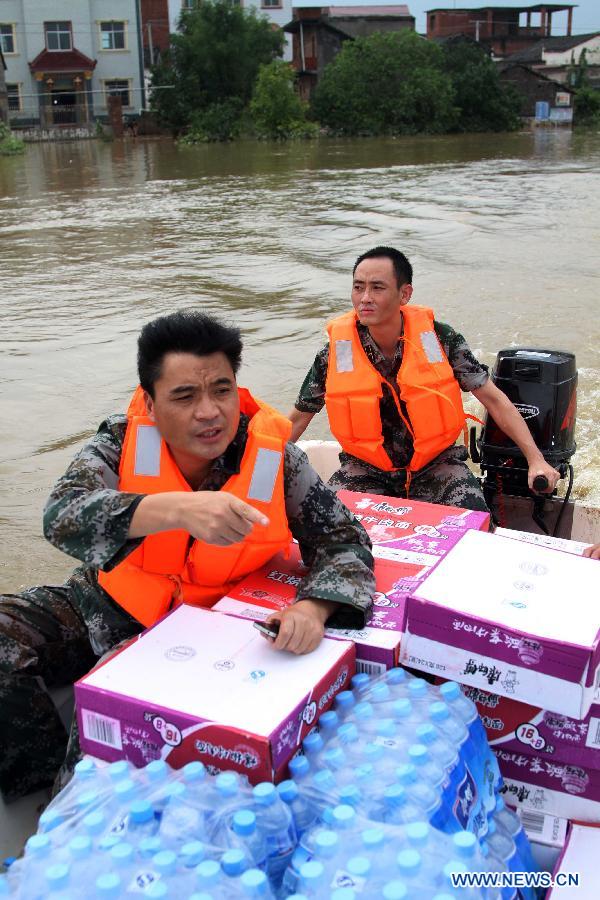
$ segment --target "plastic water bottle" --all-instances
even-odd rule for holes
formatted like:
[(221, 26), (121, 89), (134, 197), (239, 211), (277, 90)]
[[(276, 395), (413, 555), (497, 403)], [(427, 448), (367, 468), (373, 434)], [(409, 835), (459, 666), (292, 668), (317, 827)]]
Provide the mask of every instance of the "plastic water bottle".
[(182, 845), (191, 839), (201, 839), (205, 837), (203, 812), (188, 803), (185, 794), (181, 795), (176, 794), (171, 796), (163, 812), (158, 834), (165, 848), (180, 851)]
[(408, 689), (407, 693), (409, 698), (414, 705), (421, 708), (432, 700), (432, 688), (430, 684), (423, 679), (414, 677), (408, 680)]
[(296, 834), (292, 816), (288, 807), (281, 799), (274, 785), (268, 781), (255, 786), (252, 792), (259, 831), (264, 835), (267, 847), (267, 861), (266, 870), (272, 885), (278, 890), (283, 878), (283, 874), (289, 863), (296, 844)]
[(369, 675), (366, 673), (358, 673), (351, 678), (351, 686), (356, 697), (359, 697), (369, 689), (371, 680)]
[(222, 854), (220, 861), (223, 872), (230, 878), (238, 878), (248, 867), (248, 859), (244, 851), (238, 848), (228, 850)]
[(96, 900), (115, 900), (123, 895), (124, 890), (124, 886), (120, 877), (117, 873), (112, 872), (101, 874), (95, 881), (94, 894)]
[(108, 825), (107, 819), (105, 813), (101, 810), (94, 810), (83, 817), (82, 826), (84, 833), (88, 835), (95, 847), (103, 834), (107, 831)]
[(340, 718), (335, 710), (331, 709), (321, 715), (318, 721), (318, 726), (324, 740), (326, 741), (334, 736), (341, 722)]
[(128, 760), (119, 760), (106, 766), (105, 770), (108, 777), (112, 782), (116, 783), (123, 779), (130, 777), (130, 773), (133, 773), (134, 767)]
[(323, 863), (317, 860), (312, 860), (303, 864), (300, 870), (300, 884), (302, 892), (308, 897), (313, 897), (318, 898), (324, 896), (326, 891), (326, 872)]
[(395, 698), (405, 697), (408, 689), (408, 683), (409, 677), (404, 669), (400, 667), (393, 667), (385, 672), (384, 678), (386, 683), (390, 688)]
[(382, 890), (382, 897), (386, 900), (409, 900), (409, 894), (407, 886), (401, 880), (394, 880), (386, 883)]
[(365, 856), (354, 856), (347, 861), (345, 869), (346, 869), (345, 878), (350, 878), (352, 883), (347, 886), (353, 887), (359, 892), (364, 892), (368, 897), (369, 891), (369, 880), (372, 870), (372, 862)]
[(421, 714), (416, 709), (408, 697), (403, 697), (393, 702), (389, 709), (390, 714), (402, 729), (408, 733), (423, 722)]
[(256, 816), (254, 812), (250, 810), (239, 810), (234, 813), (232, 821), (232, 829), (237, 836), (242, 846), (245, 850), (254, 867), (264, 870), (266, 869), (267, 858), (268, 852), (264, 834), (258, 830)]
[(192, 761), (181, 768), (181, 776), (187, 788), (187, 793), (195, 802), (202, 801), (206, 794), (205, 788), (208, 776), (204, 765), (199, 761)]
[(384, 791), (381, 817), (383, 821), (389, 824), (397, 825), (415, 821), (421, 817), (422, 812), (410, 799), (404, 787), (399, 784), (388, 786)]
[(445, 772), (432, 757), (427, 747), (422, 744), (414, 743), (408, 749), (408, 756), (409, 760), (416, 768), (420, 777), (426, 781), (431, 787), (437, 790), (441, 789), (447, 781), (447, 777)]
[(334, 702), (335, 710), (342, 721), (348, 717), (352, 712), (356, 703), (356, 699), (352, 691), (344, 691), (337, 694)]
[(502, 797), (497, 797), (495, 810), (493, 816), (494, 821), (508, 833), (515, 843), (523, 869), (523, 871), (537, 871), (537, 867), (533, 859), (530, 844), (518, 815), (507, 807)]
[(518, 858), (517, 849), (513, 840), (508, 833), (503, 828), (498, 828), (495, 821), (492, 818), (488, 824), (488, 832), (486, 836), (486, 842), (492, 852), (496, 856), (505, 864), (509, 871), (516, 871), (518, 868)]
[(239, 884), (245, 896), (255, 898), (261, 898), (261, 900), (270, 900), (273, 896), (266, 873), (256, 868), (252, 868), (245, 871), (241, 876), (239, 880)]
[(304, 796), (299, 793), (298, 787), (293, 780), (287, 780), (280, 783), (277, 789), (281, 798), (284, 800), (291, 812), (295, 827), (297, 837), (299, 838), (315, 821), (318, 811), (314, 803), (312, 803)]
[(291, 778), (299, 785), (303, 785), (309, 781), (312, 773), (312, 768), (306, 756), (298, 755), (291, 759), (288, 764), (288, 767)]
[(397, 767), (396, 772), (397, 782), (404, 787), (409, 797), (421, 811), (420, 818), (430, 821), (439, 809), (441, 805), (441, 797), (439, 789), (432, 788), (427, 781), (420, 777), (417, 767), (412, 763), (406, 763)]
[(152, 805), (148, 799), (141, 799), (133, 802), (130, 806), (127, 827), (127, 833), (128, 839), (137, 845), (142, 840), (147, 837), (152, 837), (158, 832), (159, 824), (159, 820)]
[(302, 745), (305, 754), (313, 768), (317, 768), (325, 748), (325, 743), (323, 737), (317, 731), (313, 731), (303, 740)]
[(189, 874), (205, 858), (206, 853), (204, 844), (200, 841), (189, 841), (182, 846), (179, 857), (182, 866)]
[(221, 868), (220, 863), (216, 860), (209, 859), (201, 862), (196, 869), (196, 884), (198, 892), (202, 892), (219, 894), (221, 890), (224, 890), (226, 877)]
[(412, 893), (417, 885), (421, 885), (422, 880), (421, 875), (422, 865), (423, 861), (420, 853), (413, 849), (406, 849), (399, 852), (396, 857), (396, 863), (401, 881), (403, 881)]
[(394, 695), (389, 684), (385, 681), (381, 681), (374, 685), (373, 685), (368, 695), (369, 702), (377, 706), (383, 704), (392, 702)]

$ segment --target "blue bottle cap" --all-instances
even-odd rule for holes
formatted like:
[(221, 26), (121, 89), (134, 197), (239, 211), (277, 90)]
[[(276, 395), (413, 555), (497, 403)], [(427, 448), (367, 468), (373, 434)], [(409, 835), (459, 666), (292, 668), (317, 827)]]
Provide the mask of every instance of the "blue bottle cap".
[(120, 760), (107, 765), (106, 770), (111, 780), (117, 781), (128, 776), (130, 767), (128, 762), (125, 760)]
[(121, 880), (117, 873), (110, 872), (98, 876), (95, 882), (95, 887), (97, 896), (103, 898), (115, 898), (121, 896)]
[(128, 865), (133, 861), (134, 849), (132, 845), (127, 842), (121, 841), (114, 845), (110, 851), (110, 855), (113, 863), (118, 866), (124, 866)]
[(181, 849), (180, 854), (183, 865), (187, 868), (191, 868), (196, 866), (203, 860), (205, 853), (204, 845), (201, 841), (193, 840), (184, 844)]
[(339, 717), (335, 711), (331, 709), (322, 714), (318, 722), (319, 727), (322, 732), (328, 735), (335, 731), (340, 723)]
[(397, 726), (394, 720), (390, 718), (386, 718), (379, 721), (377, 725), (377, 735), (384, 737), (393, 737), (397, 732)]
[(144, 896), (147, 897), (154, 898), (154, 900), (160, 900), (168, 896), (169, 889), (164, 880), (155, 880), (144, 889)]
[(424, 679), (418, 678), (411, 678), (408, 683), (408, 689), (411, 696), (420, 698), (426, 695), (428, 691), (428, 683)]
[(68, 844), (68, 849), (72, 856), (78, 859), (84, 858), (92, 852), (92, 842), (88, 835), (78, 835), (71, 839)]
[(344, 767), (345, 763), (345, 756), (340, 747), (331, 747), (323, 753), (323, 761), (326, 766), (327, 767), (334, 770), (338, 770)]
[(74, 773), (79, 778), (87, 778), (95, 776), (97, 770), (96, 765), (92, 759), (88, 757), (85, 757), (77, 763), (74, 768)]
[(294, 779), (300, 779), (306, 776), (310, 771), (310, 764), (307, 758), (300, 754), (289, 761), (288, 766), (290, 773)]
[(421, 856), (416, 850), (406, 849), (398, 853), (396, 860), (398, 866), (402, 874), (406, 876), (413, 876), (418, 872), (421, 866)]
[(356, 900), (357, 896), (356, 892), (352, 888), (348, 887), (342, 887), (334, 890), (331, 894), (329, 900)]
[(466, 831), (456, 832), (452, 837), (452, 839), (455, 849), (460, 856), (470, 858), (475, 854), (478, 843), (477, 839), (474, 834)]
[(280, 783), (277, 787), (278, 792), (282, 799), (287, 803), (293, 802), (298, 796), (298, 789), (296, 784), (293, 780), (289, 779)]
[(236, 877), (242, 874), (247, 867), (246, 857), (244, 851), (240, 849), (229, 849), (222, 854), (221, 859), (221, 867), (226, 874), (231, 877)]
[(54, 808), (48, 808), (39, 816), (38, 825), (42, 832), (44, 833), (48, 832), (61, 825), (65, 821), (65, 817), (64, 813)]
[(385, 832), (379, 828), (367, 828), (361, 834), (361, 838), (364, 848), (369, 852), (376, 851), (384, 847), (385, 842)]
[(70, 874), (70, 866), (64, 863), (57, 863), (49, 866), (45, 871), (45, 878), (50, 890), (58, 890), (67, 886)]
[(123, 779), (118, 781), (114, 788), (114, 793), (120, 802), (128, 800), (134, 796), (136, 792), (136, 784), (131, 778), (121, 778)]
[(444, 878), (447, 884), (453, 886), (453, 882), (452, 875), (459, 873), (467, 873), (469, 870), (467, 865), (461, 861), (455, 859), (450, 861), (443, 866), (443, 872)]
[(234, 814), (232, 823), (234, 832), (240, 835), (246, 836), (251, 834), (255, 831), (256, 825), (256, 817), (253, 811), (243, 809), (235, 812)]
[(161, 875), (169, 876), (175, 873), (177, 863), (177, 856), (172, 850), (160, 850), (152, 859), (152, 864), (154, 865)]
[(373, 765), (369, 763), (364, 763), (357, 766), (354, 770), (354, 775), (357, 781), (361, 782), (368, 781), (375, 777), (375, 769)]
[(207, 774), (206, 769), (202, 762), (198, 761), (193, 761), (182, 767), (182, 776), (184, 781), (188, 783), (199, 782), (205, 779)]
[(138, 845), (138, 849), (141, 856), (147, 859), (152, 857), (162, 849), (162, 843), (160, 837), (157, 835), (156, 835), (143, 838)]
[(428, 842), (430, 831), (429, 825), (425, 822), (413, 822), (405, 825), (405, 833), (410, 843), (416, 846), (422, 846)]
[(339, 799), (341, 804), (347, 804), (356, 807), (360, 802), (362, 798), (361, 792), (355, 784), (347, 784), (340, 789), (339, 794)]
[(254, 787), (252, 792), (255, 800), (262, 805), (270, 805), (275, 802), (277, 795), (275, 786), (269, 782), (262, 782)]
[(141, 824), (151, 820), (154, 818), (154, 811), (151, 803), (147, 800), (137, 800), (132, 803), (130, 809), (130, 815), (133, 822), (137, 824)]
[(345, 713), (355, 705), (355, 698), (351, 691), (344, 691), (336, 695), (335, 704), (336, 708)]
[(358, 673), (352, 677), (351, 684), (353, 689), (360, 693), (364, 691), (368, 686), (370, 682), (370, 676), (366, 673)]
[(359, 733), (355, 723), (343, 723), (338, 730), (337, 735), (341, 744), (345, 744), (344, 745), (353, 743), (358, 740)]
[(101, 810), (94, 810), (86, 815), (83, 820), (83, 825), (88, 833), (95, 836), (99, 834), (104, 830), (106, 823), (106, 818), (104, 814)]
[(346, 866), (351, 875), (361, 878), (367, 878), (372, 867), (369, 859), (364, 856), (355, 856), (348, 861)]
[(100, 803), (100, 793), (95, 789), (90, 789), (79, 794), (76, 798), (76, 805), (79, 813), (89, 807), (92, 808), (96, 806)]
[(370, 698), (372, 703), (379, 703), (387, 701), (391, 696), (391, 692), (388, 684), (381, 682), (375, 686), (371, 692)]
[(363, 750), (363, 756), (367, 763), (372, 764), (377, 768), (376, 764), (383, 756), (385, 752), (383, 746), (371, 742), (364, 745)]
[(245, 891), (255, 896), (267, 895), (269, 891), (269, 883), (266, 874), (262, 871), (256, 868), (252, 868), (245, 871), (240, 877), (240, 883)]
[(365, 721), (369, 719), (374, 717), (374, 710), (372, 704), (368, 701), (362, 701), (357, 703), (354, 709), (354, 714), (357, 719), (361, 721)]
[(331, 857), (336, 851), (339, 845), (339, 837), (337, 833), (331, 830), (325, 829), (321, 829), (315, 836), (315, 847), (319, 856), (323, 856), (327, 858)]
[(430, 704), (429, 711), (431, 719), (436, 722), (444, 722), (450, 715), (450, 710), (447, 704), (442, 701), (436, 701)]
[(310, 732), (304, 740), (302, 744), (304, 751), (308, 755), (320, 752), (324, 746), (324, 742), (322, 736), (317, 732)]
[(224, 796), (234, 796), (238, 789), (238, 777), (235, 772), (227, 771), (216, 776), (215, 781), (215, 785), (218, 791)]
[(45, 856), (50, 850), (52, 845), (47, 833), (43, 833), (39, 834), (35, 834), (28, 839), (25, 846), (25, 854), (33, 854), (39, 857)]
[(412, 706), (411, 701), (407, 698), (401, 698), (393, 703), (391, 709), (394, 718), (399, 719), (406, 719), (412, 714)]
[(340, 804), (335, 806), (332, 812), (333, 819), (337, 826), (342, 828), (350, 826), (355, 821), (356, 813), (352, 806), (345, 804)]
[(168, 776), (170, 771), (169, 767), (165, 761), (158, 759), (148, 763), (144, 770), (150, 781), (157, 782), (163, 780)]
[(393, 808), (397, 808), (405, 804), (407, 800), (407, 795), (404, 787), (399, 784), (393, 784), (386, 788), (383, 795), (385, 804)]
[(422, 744), (417, 743), (410, 746), (408, 750), (408, 754), (411, 761), (418, 766), (426, 764), (429, 759), (429, 754), (426, 746)]
[(302, 864), (300, 871), (301, 880), (312, 890), (314, 890), (317, 884), (324, 878), (325, 870), (323, 864), (315, 859)]
[(199, 884), (202, 888), (208, 888), (219, 883), (221, 879), (222, 872), (220, 864), (215, 860), (203, 860), (196, 868), (196, 877)]
[(399, 667), (395, 667), (388, 670), (385, 675), (386, 680), (388, 684), (396, 685), (401, 683), (405, 681), (407, 676), (405, 670)]
[(397, 879), (393, 881), (389, 882), (383, 887), (382, 896), (385, 900), (405, 900), (408, 896), (408, 890), (405, 884)]
[(441, 695), (445, 701), (450, 702), (454, 701), (461, 696), (461, 691), (459, 685), (455, 682), (449, 681), (441, 685), (439, 689)]
[(407, 785), (412, 784), (417, 781), (418, 775), (416, 767), (413, 763), (404, 763), (396, 768), (396, 777), (399, 783), (403, 785)]
[(101, 838), (98, 847), (104, 851), (108, 852), (122, 840), (118, 834), (110, 833), (105, 835)]
[(418, 739), (420, 743), (427, 745), (435, 742), (438, 737), (438, 734), (435, 727), (430, 723), (426, 723), (418, 726), (415, 730), (415, 735)]
[(319, 790), (325, 792), (332, 790), (336, 787), (336, 782), (331, 772), (327, 769), (323, 769), (316, 772), (313, 778), (313, 785)]

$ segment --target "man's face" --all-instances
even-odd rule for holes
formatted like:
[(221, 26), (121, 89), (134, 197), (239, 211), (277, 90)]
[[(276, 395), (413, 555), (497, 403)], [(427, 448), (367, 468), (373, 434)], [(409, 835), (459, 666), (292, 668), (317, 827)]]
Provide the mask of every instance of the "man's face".
[(384, 257), (364, 259), (357, 267), (353, 279), (351, 299), (362, 325), (379, 327), (387, 325), (401, 327), (401, 307), (409, 302), (412, 292), (412, 286), (407, 284), (398, 287), (395, 271), (391, 259)]
[(219, 352), (204, 356), (198, 356), (188, 353), (167, 353), (163, 360), (161, 375), (154, 385), (154, 399), (146, 394), (148, 416), (153, 419), (179, 465), (187, 467), (202, 461), (212, 461), (223, 453), (236, 434), (240, 417), (239, 399), (235, 376), (228, 359), (224, 353)]

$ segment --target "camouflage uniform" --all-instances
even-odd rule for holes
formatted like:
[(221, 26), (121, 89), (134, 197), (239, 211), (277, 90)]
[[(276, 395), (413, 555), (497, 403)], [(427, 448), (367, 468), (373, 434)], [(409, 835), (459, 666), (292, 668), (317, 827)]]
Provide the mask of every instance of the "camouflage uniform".
[[(138, 546), (142, 539), (129, 540), (127, 536), (132, 517), (141, 496), (117, 491), (119, 464), (127, 423), (125, 416), (114, 416), (103, 422), (95, 436), (84, 446), (53, 489), (44, 512), (44, 532), (51, 544), (84, 562), (62, 587), (35, 587), (18, 595), (0, 596), (0, 789), (8, 800), (52, 783), (64, 757), (68, 738), (46, 688), (67, 684), (84, 675), (99, 658), (142, 630), (141, 625), (128, 614), (97, 584), (97, 567), (110, 570)], [(328, 599), (342, 604), (328, 623), (336, 627), (362, 628), (374, 589), (373, 562), (367, 533), (311, 468), (304, 453), (293, 444), (286, 445), (284, 475), (286, 509), (291, 532), (299, 542), (304, 561), (311, 567), (298, 588), (298, 598)], [(238, 472), (247, 436), (248, 418), (242, 415), (237, 435), (222, 456), (216, 460), (201, 489), (218, 491), (232, 474)], [(62, 784), (79, 755), (76, 726), (72, 731), (67, 762), (62, 771)]]
[[(413, 453), (413, 442), (404, 422), (400, 416), (388, 385), (383, 383), (383, 395), (380, 406), (384, 447), (393, 464), (400, 471), (386, 472), (344, 452), (340, 453), (340, 467), (328, 480), (333, 487), (398, 497), (407, 497), (406, 468)], [(448, 448), (426, 466), (412, 474), (409, 487), (410, 497), (424, 501), (486, 511), (487, 507), (478, 480), (466, 465), (467, 451), (464, 446), (455, 445)], [(462, 336), (447, 325), (436, 321), (434, 328), (462, 391), (471, 391), (482, 387), (488, 379), (488, 368), (476, 360)], [(329, 356), (329, 344), (318, 353), (301, 389), (295, 405), (298, 410), (314, 414), (320, 412), (325, 403), (325, 387)], [(370, 335), (367, 327), (357, 323), (361, 343), (369, 360), (376, 369), (395, 389), (399, 400), (399, 391), (396, 379), (402, 360), (404, 342), (399, 341), (393, 360), (386, 358)], [(405, 405), (401, 402), (402, 410), (406, 413)]]

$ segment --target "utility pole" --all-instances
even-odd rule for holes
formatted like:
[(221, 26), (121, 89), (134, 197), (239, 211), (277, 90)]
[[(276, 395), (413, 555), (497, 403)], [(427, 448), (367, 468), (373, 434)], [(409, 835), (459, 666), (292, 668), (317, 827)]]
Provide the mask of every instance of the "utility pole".
[(152, 26), (151, 22), (147, 23), (148, 40), (149, 52), (149, 56), (150, 66), (153, 67), (154, 65), (154, 56), (152, 36)]

